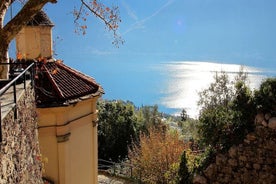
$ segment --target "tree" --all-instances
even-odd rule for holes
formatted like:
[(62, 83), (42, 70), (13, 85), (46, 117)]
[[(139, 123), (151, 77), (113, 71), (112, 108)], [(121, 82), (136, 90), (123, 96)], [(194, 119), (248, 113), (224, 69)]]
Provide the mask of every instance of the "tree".
[(198, 138), (199, 140), (198, 129), (198, 125), (199, 123), (197, 119), (188, 118), (187, 120), (183, 122), (181, 120), (178, 124), (180, 125), (182, 133), (182, 135), (184, 139), (184, 140), (188, 141), (197, 142)]
[[(47, 3), (57, 3), (59, 0), (1, 0), (0, 3), (0, 56), (0, 63), (8, 63), (9, 58), (8, 53), (9, 44), (14, 38), (22, 28), (27, 23), (31, 20), (33, 16), (37, 14)], [(88, 27), (79, 23), (86, 20), (86, 16), (89, 16), (88, 11), (103, 21), (109, 30), (113, 32), (114, 36), (114, 44), (118, 44), (123, 41), (121, 39), (117, 34), (118, 22), (120, 22), (120, 18), (118, 14), (118, 7), (111, 8), (99, 2), (99, 0), (91, 0), (87, 1), (83, 0), (80, 0), (80, 8), (74, 10), (75, 22), (80, 29), (84, 31)], [(4, 25), (4, 20), (7, 12), (11, 5), (17, 2), (22, 3), (22, 7), (12, 19), (5, 24)], [(0, 78), (7, 78), (7, 67), (0, 66)]]
[(221, 73), (216, 72), (214, 76), (214, 82), (212, 82), (208, 88), (198, 93), (200, 98), (198, 104), (201, 108), (201, 111), (208, 110), (206, 109), (211, 109), (218, 106), (228, 107), (230, 102), (233, 98), (233, 87), (230, 83), (230, 81), (229, 76), (225, 73), (227, 72), (222, 71)]
[(184, 109), (183, 108), (180, 115), (181, 117), (181, 121), (185, 121), (189, 118), (186, 110)]
[(143, 106), (136, 112), (141, 131), (147, 132), (151, 127), (157, 127), (161, 125), (162, 125), (161, 114), (158, 110), (158, 106), (156, 105), (152, 106)]
[(215, 77), (215, 81), (211, 83), (209, 88), (204, 90), (200, 94), (200, 99), (199, 103), (202, 107), (199, 118), (199, 127), (198, 125), (199, 135), (202, 135), (201, 142), (206, 146), (210, 146), (218, 150), (224, 150), (228, 148), (232, 145), (242, 140), (247, 133), (247, 132), (252, 130), (253, 124), (253, 120), (255, 112), (255, 107), (253, 103), (253, 99), (252, 94), (249, 88), (246, 84), (247, 74), (241, 70), (237, 76), (234, 81), (230, 82), (228, 75), (224, 71), (220, 75), (216, 74)]
[(136, 126), (137, 128), (136, 122), (136, 118), (134, 114), (134, 108), (132, 104), (121, 101), (103, 101), (98, 104), (99, 114), (98, 141), (99, 145), (98, 150), (99, 154), (99, 158), (107, 160), (111, 160), (116, 162), (126, 158), (128, 153), (128, 147), (131, 145), (132, 141), (136, 139), (137, 135)]
[(273, 78), (268, 78), (265, 80), (264, 80), (260, 86), (259, 90), (255, 91), (255, 102), (259, 111), (261, 111), (265, 113), (271, 113), (272, 115), (276, 115), (276, 79), (275, 77)]
[(178, 184), (189, 184), (193, 183), (191, 181), (191, 175), (188, 168), (187, 163), (186, 152), (185, 150), (181, 156), (181, 160), (178, 172)]

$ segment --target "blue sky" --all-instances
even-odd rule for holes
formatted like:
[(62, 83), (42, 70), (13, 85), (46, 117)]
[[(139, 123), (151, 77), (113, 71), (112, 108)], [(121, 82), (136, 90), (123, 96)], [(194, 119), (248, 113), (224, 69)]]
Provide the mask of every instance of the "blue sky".
[(76, 64), (73, 60), (91, 61), (95, 62), (121, 60), (122, 61), (143, 61), (147, 62), (156, 61), (179, 61), (184, 60), (207, 61), (211, 61), (223, 63), (232, 63), (245, 65), (249, 64), (253, 66), (271, 68), (275, 67), (276, 59), (275, 51), (276, 45), (276, 0), (154, 0), (150, 1), (146, 0), (103, 0), (105, 2), (119, 6), (120, 10), (121, 21), (119, 32), (125, 41), (124, 45), (117, 48), (112, 45), (112, 34), (106, 30), (104, 24), (98, 19), (92, 16), (87, 20), (88, 30), (85, 36), (74, 33), (75, 28), (73, 22), (73, 17), (71, 13), (74, 7), (79, 7), (81, 0), (59, 0), (57, 4), (49, 4), (44, 8), (55, 25), (53, 32), (53, 38), (56, 42), (55, 49), (57, 56), (74, 65)]
[(85, 36), (74, 34), (74, 28), (73, 19), (70, 13), (74, 6), (78, 6), (78, 0), (68, 1), (60, 0), (56, 5), (49, 4), (45, 8), (51, 19), (55, 23), (54, 34), (54, 39), (58, 36), (63, 40), (57, 40), (56, 49), (58, 56), (69, 62), (75, 59), (88, 60), (100, 62), (105, 61), (124, 60), (129, 62), (138, 60), (149, 61), (157, 60), (162, 61), (188, 60), (211, 61), (215, 61), (225, 63), (249, 64), (253, 66), (262, 66), (268, 68), (275, 67), (276, 29), (276, 1), (272, 0), (158, 0), (151, 1), (145, 0), (122, 0), (112, 1), (114, 5), (118, 5), (120, 9), (120, 13), (122, 21), (119, 31), (126, 43), (118, 48), (112, 45), (112, 34), (106, 31), (102, 22), (92, 17), (87, 21), (88, 31)]

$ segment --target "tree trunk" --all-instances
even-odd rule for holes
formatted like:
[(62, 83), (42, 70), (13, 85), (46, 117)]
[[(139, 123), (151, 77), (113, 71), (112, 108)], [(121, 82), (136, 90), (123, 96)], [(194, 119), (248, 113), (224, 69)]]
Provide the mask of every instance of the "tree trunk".
[[(9, 43), (6, 42), (4, 38), (3, 40), (0, 34), (0, 62), (3, 63), (7, 63), (9, 62), (9, 58), (8, 53)], [(7, 65), (0, 64), (0, 79), (8, 79), (9, 75), (8, 73), (9, 69), (9, 66)]]
[[(2, 30), (4, 25), (4, 18), (6, 14), (7, 10), (11, 3), (11, 1), (9, 0), (5, 0), (0, 3), (0, 29), (1, 27), (0, 34), (0, 63), (6, 63), (9, 61), (8, 52), (9, 44), (6, 40)], [(0, 65), (0, 79), (8, 79), (8, 65)]]

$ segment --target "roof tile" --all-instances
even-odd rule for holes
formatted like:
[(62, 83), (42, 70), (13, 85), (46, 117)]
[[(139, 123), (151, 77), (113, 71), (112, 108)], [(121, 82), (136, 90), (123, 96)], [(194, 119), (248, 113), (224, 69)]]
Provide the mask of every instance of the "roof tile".
[(69, 67), (62, 63), (58, 62), (48, 62), (46, 63), (38, 63), (37, 72), (38, 76), (36, 80), (36, 88), (37, 104), (41, 106), (53, 106), (65, 104), (71, 101), (75, 101), (75, 100), (88, 95), (98, 95), (99, 93), (103, 93), (102, 87), (92, 78), (76, 70)]

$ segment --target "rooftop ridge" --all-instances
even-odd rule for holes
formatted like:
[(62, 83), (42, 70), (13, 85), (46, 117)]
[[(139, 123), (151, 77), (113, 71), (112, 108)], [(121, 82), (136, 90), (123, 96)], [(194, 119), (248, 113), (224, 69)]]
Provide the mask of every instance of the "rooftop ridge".
[(52, 80), (50, 80), (50, 81), (53, 86), (56, 90), (56, 91), (60, 98), (64, 98), (65, 99), (64, 95), (60, 88), (58, 86), (54, 79), (51, 75), (49, 71), (45, 65), (43, 65), (44, 70), (45, 69), (47, 77)]
[(43, 10), (39, 11), (27, 24), (27, 26), (52, 26), (50, 27), (54, 26), (54, 25), (50, 19), (47, 15)]

